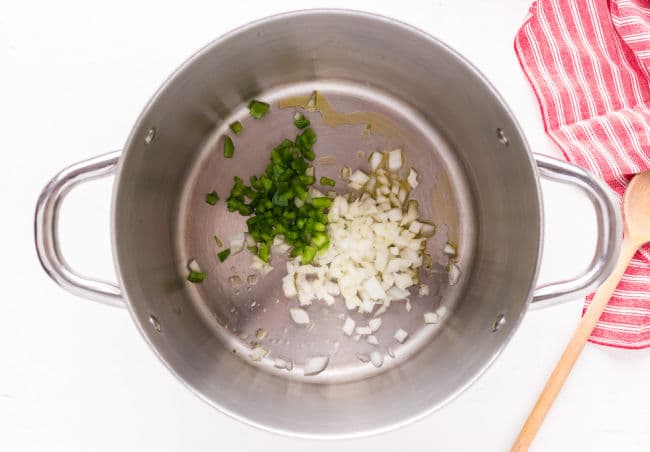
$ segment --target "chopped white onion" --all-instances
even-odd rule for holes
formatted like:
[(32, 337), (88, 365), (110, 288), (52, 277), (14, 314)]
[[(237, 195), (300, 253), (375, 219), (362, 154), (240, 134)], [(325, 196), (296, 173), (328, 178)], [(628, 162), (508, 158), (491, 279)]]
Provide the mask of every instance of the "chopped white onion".
[(405, 305), (405, 309), (407, 312), (411, 312), (412, 308), (410, 301), (407, 298)]
[(382, 323), (382, 319), (380, 318), (374, 318), (370, 320), (369, 319), (368, 325), (370, 328), (372, 332), (376, 332), (380, 327)]
[(309, 324), (310, 322), (309, 316), (307, 312), (304, 310), (300, 308), (290, 308), (290, 314), (293, 321), (298, 324), (301, 325)]
[(373, 309), (374, 309), (375, 303), (372, 299), (367, 299), (362, 301), (358, 308), (360, 313), (372, 313)]
[(379, 345), (379, 342), (377, 338), (373, 335), (369, 335), (366, 340), (367, 340), (368, 343), (372, 345)]
[(310, 176), (314, 176), (315, 172), (315, 168), (313, 166), (309, 166), (305, 171), (305, 175)]
[(369, 176), (364, 172), (361, 170), (356, 169), (350, 176), (349, 179), (351, 183), (358, 184), (359, 186), (363, 186), (369, 180)]
[(410, 168), (407, 178), (407, 181), (411, 189), (415, 189), (418, 185), (418, 173), (412, 168)]
[(438, 323), (439, 319), (438, 315), (434, 312), (425, 312), (423, 315), (425, 324), (433, 324)]
[(423, 284), (419, 286), (419, 288), (418, 293), (420, 297), (423, 297), (429, 295), (429, 286), (425, 284)]
[(341, 169), (340, 174), (341, 178), (345, 180), (349, 179), (349, 178), (351, 174), (351, 170), (349, 167), (345, 166), (344, 165)]
[(250, 233), (247, 232), (244, 234), (245, 236), (246, 247), (254, 247), (256, 246), (256, 242), (255, 240)]
[(230, 249), (230, 254), (232, 255), (237, 253), (243, 250), (246, 242), (245, 235), (242, 231), (233, 235), (229, 237)]
[(267, 350), (263, 347), (259, 345), (253, 348), (250, 353), (249, 358), (253, 361), (259, 361), (265, 357), (268, 353), (268, 350)]
[(374, 172), (379, 168), (384, 158), (384, 154), (382, 152), (376, 151), (370, 155), (369, 159), (369, 163), (371, 171)]
[(188, 265), (188, 269), (193, 272), (201, 272), (201, 269), (198, 263), (195, 259), (193, 259), (189, 261)]
[(286, 297), (293, 297), (297, 295), (297, 290), (295, 282), (295, 274), (291, 273), (282, 278), (282, 285), (283, 291)]
[(322, 372), (327, 366), (329, 362), (329, 355), (320, 355), (309, 358), (305, 364), (303, 370), (305, 376), (311, 376), (316, 375)]
[(372, 334), (372, 331), (370, 327), (368, 326), (361, 326), (355, 328), (356, 333), (363, 336)]
[(269, 264), (263, 261), (257, 256), (253, 256), (252, 262), (251, 265), (251, 269), (260, 272), (261, 276), (264, 276), (269, 273), (273, 270), (273, 267)]
[(256, 332), (256, 338), (259, 340), (261, 340), (265, 338), (267, 334), (266, 330), (262, 329), (264, 328), (259, 328)]
[(435, 226), (431, 224), (427, 223), (422, 223), (422, 226), (420, 230), (420, 235), (427, 237), (434, 235), (435, 231)]
[(441, 318), (445, 316), (447, 312), (447, 310), (446, 306), (441, 306), (437, 308), (436, 313), (437, 314), (439, 318)]
[(414, 234), (417, 234), (421, 232), (423, 225), (424, 224), (416, 220), (413, 220), (410, 225), (408, 229), (408, 230)]
[(370, 359), (373, 365), (378, 368), (382, 366), (384, 359), (384, 355), (377, 351), (373, 351), (370, 355)]
[(388, 152), (388, 170), (395, 172), (402, 168), (402, 153), (401, 149), (398, 149)]
[(388, 218), (390, 221), (395, 222), (400, 222), (402, 218), (403, 217), (401, 208), (396, 207), (392, 209), (387, 212)]
[(453, 257), (455, 257), (457, 253), (457, 250), (451, 243), (447, 242), (443, 249), (443, 253), (448, 256)]
[(342, 328), (343, 332), (348, 336), (350, 336), (353, 334), (355, 327), (355, 321), (349, 317), (347, 317)]
[[(309, 305), (316, 300), (322, 300), (329, 304), (335, 303), (334, 297), (341, 294), (347, 309), (377, 316), (383, 314), (392, 300), (404, 299), (410, 295), (408, 288), (418, 283), (418, 268), (423, 265), (426, 246), (426, 236), (435, 233), (434, 226), (419, 220), (418, 202), (408, 199), (410, 184), (401, 178), (399, 171), (403, 164), (402, 150), (397, 149), (386, 153), (373, 153), (369, 159), (372, 174), (367, 174), (361, 170), (352, 171), (345, 167), (340, 171), (343, 178), (349, 177), (348, 187), (357, 191), (335, 196), (329, 209), (327, 230), (330, 241), (329, 248), (319, 254), (311, 265), (301, 265), (299, 258), (287, 262), (287, 273), (292, 276), (283, 278), (283, 289), (288, 297), (297, 295), (301, 306)], [(322, 195), (312, 187), (309, 193), (310, 198)], [(417, 173), (410, 172), (412, 182)], [(353, 335), (354, 326), (346, 333)]]
[(460, 267), (456, 264), (455, 263), (451, 263), (448, 270), (449, 272), (449, 284), (453, 286), (457, 284), (459, 280), (461, 275), (461, 271)]
[(381, 286), (379, 282), (374, 275), (366, 280), (363, 284), (363, 288), (367, 291), (371, 298), (375, 300), (382, 299), (386, 297), (386, 293)]
[(389, 289), (388, 288), (387, 294), (390, 298), (392, 300), (401, 300), (407, 298), (410, 294), (411, 293), (407, 290), (399, 288), (399, 287), (394, 286)]
[(398, 342), (403, 343), (408, 337), (408, 333), (404, 330), (400, 328), (395, 332), (394, 337)]
[(289, 371), (292, 370), (293, 366), (293, 362), (290, 360), (279, 357), (276, 357), (274, 361), (274, 366), (279, 369), (285, 369)]

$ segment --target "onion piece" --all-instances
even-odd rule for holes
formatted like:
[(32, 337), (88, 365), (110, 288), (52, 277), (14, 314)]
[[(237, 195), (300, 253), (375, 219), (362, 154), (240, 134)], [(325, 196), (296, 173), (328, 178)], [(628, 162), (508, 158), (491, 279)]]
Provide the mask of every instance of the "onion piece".
[(308, 313), (304, 310), (300, 308), (290, 308), (290, 314), (292, 319), (296, 324), (303, 325), (308, 324), (310, 323), (310, 319)]
[(255, 239), (254, 239), (250, 233), (247, 232), (244, 234), (245, 238), (246, 247), (253, 247), (257, 246)]
[(303, 371), (305, 376), (311, 376), (316, 375), (322, 372), (327, 366), (329, 362), (329, 355), (321, 355), (317, 356), (314, 356), (308, 359), (304, 366)]
[(406, 298), (410, 296), (410, 292), (408, 290), (399, 288), (399, 287), (394, 286), (389, 289), (388, 288), (387, 294), (391, 299), (392, 300), (401, 300)]
[(382, 323), (382, 319), (380, 318), (374, 318), (370, 320), (369, 319), (368, 325), (372, 332), (376, 332), (380, 327)]
[(416, 220), (413, 220), (410, 225), (408, 229), (411, 232), (415, 234), (421, 233), (420, 232), (424, 224)]
[(267, 350), (263, 347), (259, 345), (253, 348), (250, 353), (249, 358), (253, 361), (259, 361), (263, 359), (268, 353), (268, 350)]
[(396, 222), (400, 222), (403, 216), (402, 214), (402, 210), (401, 209), (396, 207), (388, 211), (388, 219), (391, 221)]
[(437, 308), (436, 312), (437, 316), (441, 318), (445, 316), (447, 312), (447, 310), (446, 306), (441, 306)]
[(411, 312), (412, 308), (410, 301), (407, 298), (405, 305), (405, 309), (407, 312)]
[(459, 280), (461, 275), (461, 271), (460, 267), (456, 264), (455, 263), (451, 263), (448, 268), (449, 276), (449, 284), (453, 286), (457, 284)]
[(404, 330), (400, 328), (394, 334), (394, 339), (403, 344), (408, 337), (408, 333)]
[(364, 172), (361, 170), (356, 169), (349, 177), (350, 183), (358, 184), (359, 186), (363, 186), (369, 180), (369, 176)]
[(379, 345), (379, 342), (377, 338), (373, 335), (369, 335), (366, 339), (369, 344), (374, 345)]
[(344, 165), (341, 169), (340, 174), (341, 178), (345, 180), (349, 179), (351, 174), (351, 170), (349, 167), (345, 166)]
[(382, 152), (376, 151), (370, 155), (369, 159), (369, 163), (371, 171), (374, 172), (378, 169), (382, 162), (384, 158), (384, 154)]
[(243, 250), (246, 242), (245, 238), (245, 234), (243, 232), (239, 232), (229, 237), (230, 249), (230, 254), (232, 255), (237, 253)]
[(293, 368), (293, 362), (290, 360), (281, 357), (277, 357), (274, 361), (274, 367), (278, 368), (279, 369), (285, 369), (290, 372)]
[(365, 336), (372, 334), (372, 331), (370, 327), (368, 326), (361, 326), (355, 328), (356, 333), (360, 335)]
[(195, 259), (191, 259), (188, 263), (188, 268), (190, 271), (200, 273), (201, 271), (201, 269), (198, 263)]
[(370, 355), (370, 359), (373, 365), (377, 368), (381, 367), (383, 365), (384, 357), (381, 353), (377, 351), (373, 351)]
[(376, 300), (378, 299), (382, 299), (386, 297), (386, 293), (381, 286), (379, 282), (374, 275), (363, 282), (363, 287), (368, 293), (371, 298)]
[(423, 315), (425, 324), (433, 324), (438, 323), (439, 319), (439, 316), (434, 312), (425, 312)]
[(410, 168), (407, 178), (407, 181), (411, 189), (415, 189), (418, 185), (418, 173), (412, 168)]
[(420, 297), (423, 297), (429, 295), (429, 286), (425, 284), (423, 284), (419, 286), (419, 288), (418, 293)]
[(297, 296), (297, 290), (295, 282), (295, 274), (291, 273), (282, 278), (282, 285), (283, 291), (286, 297), (293, 297)]
[(453, 257), (455, 257), (457, 253), (456, 247), (451, 244), (452, 243), (447, 242), (443, 249), (443, 253), (448, 256)]
[(427, 223), (422, 223), (422, 228), (421, 226), (420, 234), (424, 237), (429, 237), (434, 235), (435, 231), (436, 230), (434, 225)]
[(349, 317), (347, 317), (342, 328), (343, 332), (348, 336), (350, 336), (353, 334), (355, 327), (355, 321)]
[(401, 149), (397, 149), (388, 152), (388, 170), (395, 172), (402, 168), (402, 153)]

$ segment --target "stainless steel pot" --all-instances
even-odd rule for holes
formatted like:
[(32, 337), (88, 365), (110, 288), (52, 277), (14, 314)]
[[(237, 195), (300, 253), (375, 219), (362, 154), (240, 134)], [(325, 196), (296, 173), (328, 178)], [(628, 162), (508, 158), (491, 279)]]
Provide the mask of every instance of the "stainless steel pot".
[[(139, 118), (123, 150), (104, 155), (66, 168), (47, 185), (38, 202), (35, 221), (37, 250), (44, 268), (57, 283), (75, 294), (115, 306), (126, 306), (148, 343), (170, 370), (198, 395), (230, 416), (269, 430), (307, 437), (349, 437), (383, 431), (403, 425), (434, 411), (473, 382), (499, 354), (531, 303), (583, 294), (592, 289), (610, 272), (619, 248), (622, 221), (607, 188), (578, 167), (531, 153), (513, 116), (495, 90), (471, 64), (441, 42), (420, 31), (387, 18), (351, 11), (305, 11), (272, 17), (247, 25), (215, 41), (190, 59), (156, 93)], [(308, 94), (317, 88), (339, 112), (368, 111), (392, 125), (390, 132), (362, 133), (365, 125), (328, 127), (317, 114), (310, 117), (319, 137), (316, 154), (335, 156), (338, 166), (317, 165), (319, 174), (337, 178), (339, 165), (364, 166), (356, 152), (399, 146), (423, 176), (416, 193), (424, 214), (440, 226), (429, 247), (436, 265), (421, 278), (432, 288), (428, 296), (411, 298), (412, 312), (393, 304), (377, 334), (385, 361), (381, 369), (357, 359), (375, 346), (348, 338), (340, 332), (342, 303), (327, 307), (316, 304), (309, 308), (315, 327), (309, 332), (290, 323), (287, 306), (297, 302), (283, 298), (279, 284), (283, 263), (276, 262), (274, 272), (249, 287), (232, 287), (227, 281), (234, 273), (246, 280), (249, 258), (244, 252), (220, 265), (215, 257), (214, 233), (224, 237), (245, 227), (243, 218), (227, 213), (223, 202), (212, 208), (203, 202), (203, 195), (214, 189), (225, 196), (235, 175), (247, 177), (264, 169), (271, 145), (296, 132), (291, 123), (294, 109), (279, 109), (279, 99)], [(597, 211), (599, 238), (594, 258), (587, 271), (572, 279), (535, 288), (542, 246), (542, 210), (539, 175), (574, 185), (585, 191)], [(93, 178), (115, 174), (112, 214), (112, 240), (118, 284), (103, 282), (77, 274), (65, 263), (57, 239), (57, 214), (63, 198), (73, 186)], [(457, 285), (448, 285), (442, 246), (448, 239), (458, 243), (462, 275)], [(271, 351), (268, 358), (285, 355), (296, 363), (292, 371), (276, 369), (269, 359), (252, 363), (248, 358), (251, 342), (263, 342)], [(233, 160), (223, 160), (220, 141), (234, 119), (244, 122), (244, 133), (236, 138), (237, 152)], [(317, 377), (303, 377), (299, 367), (313, 353), (331, 355), (329, 368)], [(273, 109), (262, 122), (249, 118), (245, 106), (252, 97), (270, 101)], [(210, 277), (201, 285), (185, 282), (187, 260), (195, 257)], [(422, 313), (442, 305), (449, 311), (439, 325), (423, 325)], [(391, 338), (398, 326), (410, 332), (410, 338), (402, 346)], [(266, 329), (266, 338), (254, 336), (259, 327)]]

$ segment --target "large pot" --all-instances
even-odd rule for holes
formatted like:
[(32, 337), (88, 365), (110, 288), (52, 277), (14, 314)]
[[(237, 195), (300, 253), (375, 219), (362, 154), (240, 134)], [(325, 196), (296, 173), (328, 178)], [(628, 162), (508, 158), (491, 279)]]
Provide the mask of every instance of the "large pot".
[[(578, 296), (592, 289), (610, 273), (619, 248), (622, 220), (607, 188), (578, 167), (531, 153), (516, 120), (495, 90), (471, 64), (440, 41), (410, 26), (380, 16), (348, 11), (306, 11), (275, 16), (247, 25), (213, 42), (187, 61), (155, 94), (136, 123), (124, 148), (66, 168), (47, 185), (38, 202), (36, 214), (36, 244), (43, 267), (54, 280), (71, 292), (115, 306), (125, 306), (152, 349), (180, 381), (213, 406), (238, 419), (272, 431), (311, 437), (351, 437), (392, 429), (430, 413), (464, 390), (490, 365), (511, 337), (531, 302)], [(416, 192), (424, 215), (438, 223), (439, 231), (429, 243), (438, 269), (423, 277), (432, 287), (430, 295), (412, 301), (413, 313), (393, 306), (384, 316), (384, 325), (377, 334), (383, 347), (401, 325), (412, 334), (402, 346), (395, 342), (381, 369), (355, 359), (361, 345), (340, 334), (342, 302), (328, 309), (310, 308), (317, 329), (310, 332), (290, 325), (286, 302), (280, 289), (281, 266), (248, 291), (231, 287), (226, 281), (235, 271), (244, 277), (249, 257), (243, 253), (220, 265), (215, 258), (214, 232), (224, 236), (245, 227), (243, 218), (227, 213), (223, 202), (212, 208), (203, 202), (203, 195), (215, 188), (224, 198), (235, 175), (247, 177), (265, 168), (270, 145), (296, 132), (291, 123), (293, 109), (279, 109), (278, 100), (309, 93), (317, 88), (338, 111), (368, 111), (382, 116), (393, 129), (382, 133), (359, 133), (363, 125), (329, 128), (315, 114), (311, 118), (319, 135), (316, 154), (334, 154), (340, 165), (363, 166), (355, 151), (402, 146), (408, 159), (420, 170), (422, 182)], [(536, 288), (542, 245), (543, 213), (539, 175), (574, 185), (585, 191), (597, 211), (599, 235), (595, 256), (587, 271), (572, 279)], [(117, 285), (80, 276), (65, 264), (57, 239), (57, 216), (63, 197), (73, 185), (104, 175), (115, 175), (112, 211), (112, 239)], [(251, 338), (259, 327), (265, 327), (273, 354), (291, 354), (296, 367), (290, 372), (247, 359)], [(458, 264), (463, 271), (458, 285), (448, 285), (442, 246), (448, 239), (459, 244)], [(244, 133), (238, 137), (235, 159), (223, 160), (220, 140), (234, 118), (244, 122)], [(309, 354), (325, 350), (333, 355), (328, 369), (316, 377), (303, 377), (299, 369)], [(262, 122), (247, 117), (246, 104), (252, 97), (270, 101), (273, 109)], [(210, 277), (201, 285), (185, 282), (187, 260), (195, 257)], [(439, 325), (424, 326), (421, 313), (431, 309), (443, 304), (449, 313)], [(317, 171), (336, 178), (338, 170), (321, 164)]]

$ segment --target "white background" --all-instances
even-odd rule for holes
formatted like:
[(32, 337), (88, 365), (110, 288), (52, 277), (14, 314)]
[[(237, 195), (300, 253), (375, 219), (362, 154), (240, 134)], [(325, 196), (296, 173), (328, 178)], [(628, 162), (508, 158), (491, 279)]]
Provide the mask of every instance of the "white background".
[[(501, 451), (509, 447), (579, 318), (581, 299), (541, 311), (530, 311), (504, 353), (477, 383), (450, 405), (415, 425), (381, 436), (335, 443), (297, 440), (268, 434), (231, 420), (200, 401), (175, 380), (147, 348), (125, 310), (110, 308), (71, 296), (48, 279), (37, 262), (33, 246), (32, 217), (37, 194), (53, 174), (67, 164), (121, 147), (142, 106), (172, 70), (200, 47), (230, 29), (267, 15), (306, 7), (352, 7), (399, 18), (440, 37), (472, 60), (500, 90), (523, 126), (534, 152), (558, 155), (544, 135), (536, 103), (511, 50), (514, 34), (526, 14), (529, 0), (395, 2), (372, 0), (314, 2), (281, 0), (271, 1), (196, 2), (186, 0), (171, 7), (161, 2), (111, 2), (104, 6), (67, 5), (62, 2), (6, 2), (0, 10), (0, 151), (2, 159), (0, 183), (0, 276), (4, 287), (0, 316), (0, 450), (123, 451), (221, 450), (346, 451), (392, 451), (400, 447), (448, 451)], [(650, 449), (650, 351), (618, 351), (589, 343), (532, 447), (537, 451), (641, 451)], [(595, 236), (594, 217), (586, 200), (567, 187), (543, 184), (547, 215), (545, 252), (541, 281), (570, 276), (589, 260)], [(64, 208), (61, 228), (64, 248), (71, 264), (85, 272), (112, 279), (109, 239), (110, 178), (73, 192)]]

